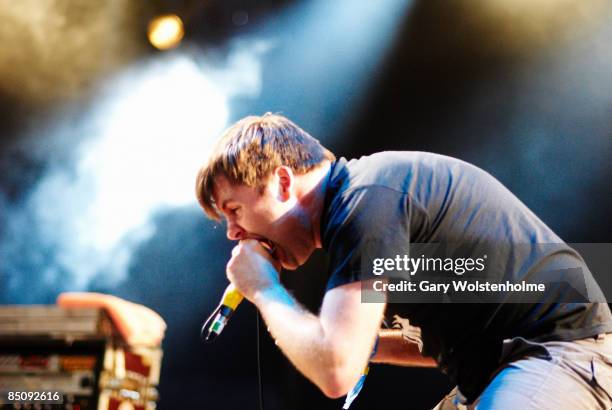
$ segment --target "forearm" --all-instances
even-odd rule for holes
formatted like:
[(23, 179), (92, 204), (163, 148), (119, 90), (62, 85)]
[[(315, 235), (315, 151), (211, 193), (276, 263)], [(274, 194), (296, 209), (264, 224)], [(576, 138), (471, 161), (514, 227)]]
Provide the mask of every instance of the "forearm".
[(432, 358), (422, 356), (418, 348), (417, 344), (407, 340), (403, 336), (401, 330), (395, 329), (382, 329), (379, 333), (379, 338), (377, 352), (375, 356), (371, 359), (371, 362), (416, 367), (437, 367), (436, 363)]
[(336, 381), (332, 379), (339, 373), (337, 369), (341, 368), (344, 364), (338, 352), (341, 348), (333, 345), (326, 337), (325, 331), (318, 317), (303, 308), (281, 285), (259, 291), (253, 300), (263, 317), (270, 333), (279, 347), (300, 372), (314, 383), (325, 393), (329, 395), (336, 395), (331, 392)]

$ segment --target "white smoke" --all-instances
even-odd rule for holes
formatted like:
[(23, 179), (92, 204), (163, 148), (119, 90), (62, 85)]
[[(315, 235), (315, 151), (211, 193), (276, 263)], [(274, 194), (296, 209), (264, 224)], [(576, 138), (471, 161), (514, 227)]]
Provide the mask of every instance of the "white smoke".
[[(36, 274), (48, 283), (65, 282), (71, 290), (85, 289), (94, 277), (103, 274), (104, 282), (116, 283), (126, 278), (133, 249), (156, 233), (151, 218), (159, 209), (195, 204), (194, 183), (198, 167), (229, 119), (228, 101), (235, 96), (257, 97), (261, 87), (261, 56), (270, 47), (268, 42), (235, 43), (222, 65), (197, 62), (192, 52), (175, 53), (140, 65), (109, 81), (102, 98), (84, 117), (85, 124), (77, 128), (87, 131), (77, 149), (76, 163), (55, 168), (42, 178), (29, 197), (23, 212), (37, 234), (36, 242), (46, 244), (54, 256), (39, 264), (28, 264), (44, 271)], [(10, 261), (25, 256), (18, 254), (23, 247), (5, 247), (2, 256), (4, 264), (9, 268), (19, 265)], [(38, 136), (52, 141), (63, 137), (53, 135)], [(11, 231), (19, 236), (20, 228), (14, 226)]]

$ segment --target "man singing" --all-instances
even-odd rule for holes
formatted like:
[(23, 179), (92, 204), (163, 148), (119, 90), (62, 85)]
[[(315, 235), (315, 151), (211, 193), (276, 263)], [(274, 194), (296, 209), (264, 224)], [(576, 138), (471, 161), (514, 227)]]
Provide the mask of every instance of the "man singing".
[[(466, 406), (479, 409), (546, 409), (612, 409), (612, 316), (606, 303), (591, 303), (605, 299), (596, 285), (590, 285), (589, 299), (579, 303), (559, 303), (558, 293), (545, 293), (537, 303), (363, 303), (362, 288), (370, 278), (363, 268), (366, 256), (387, 254), (390, 249), (409, 255), (410, 244), (460, 244), (469, 251), (484, 243), (509, 248), (493, 262), (516, 281), (536, 277), (544, 271), (553, 284), (568, 280), (566, 266), (575, 266), (590, 284), (593, 279), (580, 255), (574, 251), (498, 181), (479, 168), (451, 157), (421, 152), (384, 152), (354, 160), (338, 159), (314, 138), (283, 116), (269, 114), (244, 118), (227, 130), (197, 176), (196, 191), (199, 202), (209, 217), (226, 221), (228, 238), (237, 242), (226, 270), (229, 281), (259, 309), (275, 342), (294, 365), (326, 395), (335, 398), (347, 394), (359, 378), (370, 357), (378, 335), (377, 352), (371, 361), (405, 365), (438, 366), (457, 386), (455, 398), (438, 406)], [(280, 268), (293, 270), (305, 263), (317, 247), (329, 253), (330, 266), (326, 292), (318, 316), (306, 310), (284, 288), (279, 279)], [(551, 252), (518, 252), (512, 244), (557, 244)], [(398, 330), (380, 330), (384, 316), (393, 317)]]

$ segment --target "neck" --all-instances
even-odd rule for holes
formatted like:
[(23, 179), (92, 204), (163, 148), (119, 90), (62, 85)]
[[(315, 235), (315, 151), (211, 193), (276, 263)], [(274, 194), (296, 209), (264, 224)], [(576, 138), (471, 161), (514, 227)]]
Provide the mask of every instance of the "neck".
[(309, 217), (310, 222), (312, 242), (316, 248), (322, 248), (320, 229), (323, 212), (325, 196), (329, 174), (331, 171), (331, 162), (325, 161), (323, 164), (311, 171), (301, 176), (299, 195), (299, 200), (303, 209)]

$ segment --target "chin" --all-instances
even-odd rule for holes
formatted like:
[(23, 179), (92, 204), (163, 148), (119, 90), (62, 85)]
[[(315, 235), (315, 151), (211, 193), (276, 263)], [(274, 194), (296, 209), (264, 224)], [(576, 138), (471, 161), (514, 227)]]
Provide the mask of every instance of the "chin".
[(280, 249), (276, 251), (277, 258), (280, 263), (283, 270), (288, 270), (293, 271), (300, 267), (304, 263), (302, 262), (301, 264), (293, 254), (289, 254), (284, 248), (279, 247)]
[(281, 265), (284, 270), (295, 271), (300, 265), (293, 263), (281, 262)]
[(294, 257), (287, 258), (286, 253), (284, 258), (280, 261), (283, 268), (283, 269), (293, 271), (297, 269), (302, 265), (303, 265), (305, 261), (300, 262)]

